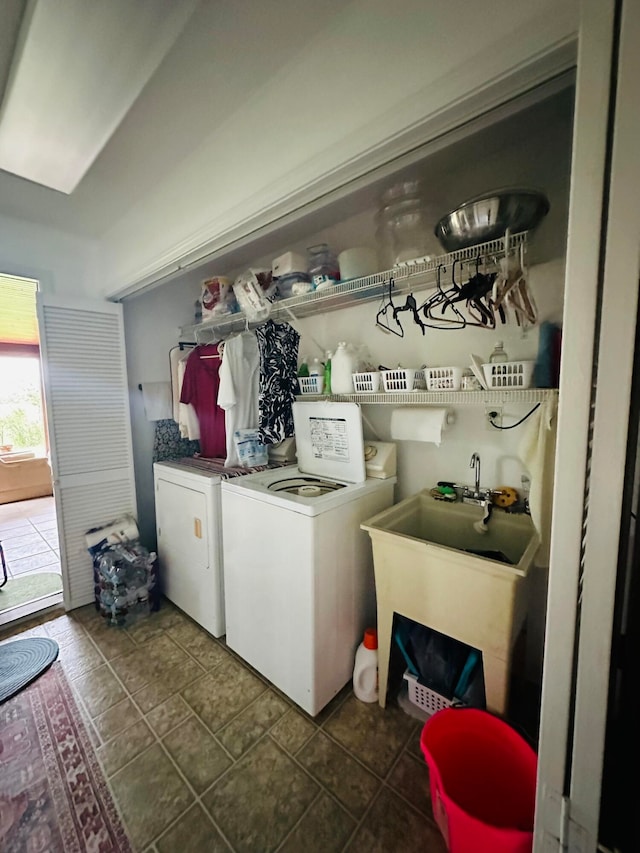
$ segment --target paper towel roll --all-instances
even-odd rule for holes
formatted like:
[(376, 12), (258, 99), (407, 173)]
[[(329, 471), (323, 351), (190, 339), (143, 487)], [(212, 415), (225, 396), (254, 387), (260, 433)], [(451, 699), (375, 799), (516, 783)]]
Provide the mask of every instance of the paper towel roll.
[(395, 440), (404, 440), (436, 443), (439, 447), (442, 437), (442, 431), (447, 427), (447, 410), (443, 408), (403, 408), (393, 410), (391, 417), (391, 438)]

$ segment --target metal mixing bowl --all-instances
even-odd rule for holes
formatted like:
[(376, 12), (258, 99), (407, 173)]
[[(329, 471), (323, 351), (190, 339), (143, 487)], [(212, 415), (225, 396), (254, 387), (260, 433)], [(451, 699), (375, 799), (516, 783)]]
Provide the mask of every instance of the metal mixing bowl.
[(534, 228), (549, 211), (549, 201), (542, 192), (530, 189), (501, 189), (469, 200), (440, 219), (434, 230), (436, 235), (444, 249), (449, 252), (465, 248), (503, 237), (508, 227), (511, 233), (516, 233)]

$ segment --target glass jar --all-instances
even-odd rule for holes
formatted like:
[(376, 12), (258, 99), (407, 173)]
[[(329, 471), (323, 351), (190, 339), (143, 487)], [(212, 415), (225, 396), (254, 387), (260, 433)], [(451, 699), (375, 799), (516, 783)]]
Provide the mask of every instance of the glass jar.
[(308, 273), (315, 288), (320, 290), (324, 286), (330, 286), (340, 280), (339, 266), (336, 257), (325, 242), (308, 248), (309, 268)]
[(381, 205), (376, 216), (377, 226), (377, 236), (385, 262), (388, 267), (420, 258), (428, 258), (437, 253), (433, 231), (433, 218), (430, 214), (423, 199), (420, 184), (415, 181), (405, 181), (391, 187), (381, 196)]

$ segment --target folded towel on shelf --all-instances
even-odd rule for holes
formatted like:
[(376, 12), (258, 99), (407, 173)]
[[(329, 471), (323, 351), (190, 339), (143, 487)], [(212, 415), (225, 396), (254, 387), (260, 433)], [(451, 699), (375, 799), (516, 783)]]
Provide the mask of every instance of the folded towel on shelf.
[(148, 421), (153, 421), (164, 420), (172, 417), (171, 387), (169, 381), (159, 382), (141, 383), (141, 387), (145, 412)]

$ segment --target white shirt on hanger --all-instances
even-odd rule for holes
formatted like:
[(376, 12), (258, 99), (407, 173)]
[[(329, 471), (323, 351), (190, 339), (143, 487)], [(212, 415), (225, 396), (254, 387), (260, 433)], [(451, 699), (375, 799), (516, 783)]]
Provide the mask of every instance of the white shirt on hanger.
[(225, 425), (227, 456), (224, 464), (229, 467), (241, 465), (238, 456), (234, 440), (234, 431), (239, 429), (258, 428), (259, 357), (258, 343), (254, 332), (247, 331), (226, 340), (224, 346), (219, 377), (218, 405), (225, 410)]

